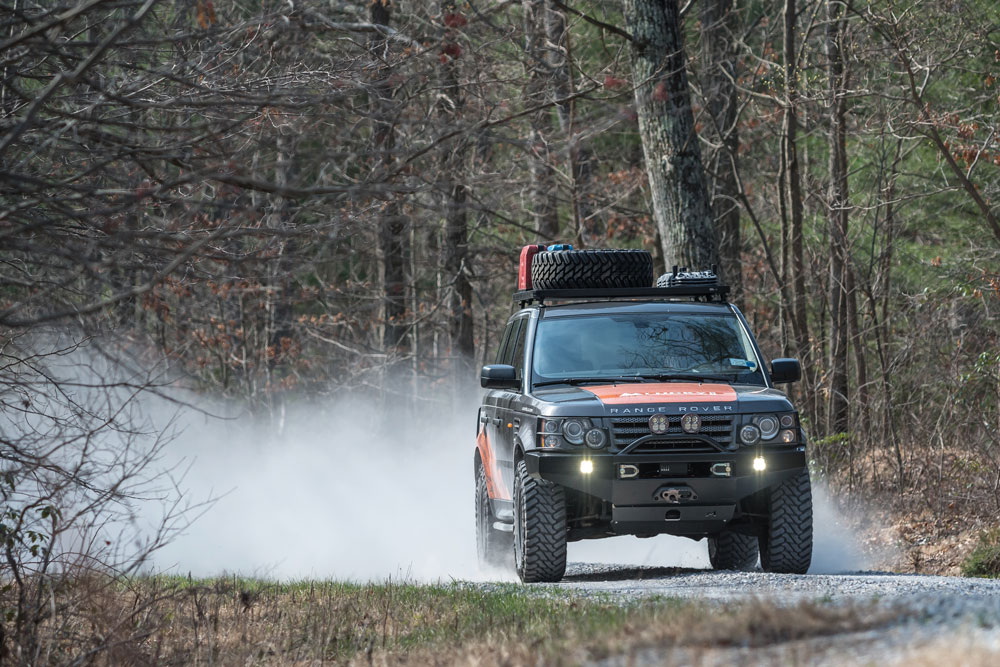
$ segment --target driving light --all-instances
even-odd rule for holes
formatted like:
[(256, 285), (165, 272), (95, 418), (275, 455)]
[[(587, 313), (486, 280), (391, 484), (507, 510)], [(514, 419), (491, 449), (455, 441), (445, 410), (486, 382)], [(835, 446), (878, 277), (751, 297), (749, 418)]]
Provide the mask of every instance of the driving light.
[(792, 443), (795, 439), (795, 434), (793, 430), (784, 430), (781, 434), (781, 440), (785, 443)]
[(683, 430), (688, 433), (697, 433), (701, 427), (701, 419), (699, 415), (695, 414), (685, 414), (681, 420), (681, 425)]
[(593, 460), (585, 459), (580, 461), (580, 472), (583, 474), (591, 474), (593, 471)]
[(605, 445), (606, 437), (603, 430), (594, 428), (588, 431), (585, 437), (585, 442), (590, 448), (599, 449)]
[(657, 414), (650, 417), (649, 422), (649, 427), (652, 434), (664, 434), (668, 429), (668, 419), (665, 415)]
[(762, 457), (756, 457), (753, 461), (753, 470), (757, 472), (763, 472), (766, 468), (766, 460)]
[(762, 439), (771, 440), (777, 435), (779, 428), (778, 419), (773, 415), (764, 415), (756, 418), (756, 424), (760, 430)]
[(575, 419), (569, 419), (564, 422), (562, 427), (563, 435), (568, 442), (579, 445), (583, 443), (586, 427), (582, 421)]
[(761, 434), (759, 429), (753, 425), (745, 425), (740, 431), (740, 437), (742, 442), (747, 445), (755, 445), (760, 439)]

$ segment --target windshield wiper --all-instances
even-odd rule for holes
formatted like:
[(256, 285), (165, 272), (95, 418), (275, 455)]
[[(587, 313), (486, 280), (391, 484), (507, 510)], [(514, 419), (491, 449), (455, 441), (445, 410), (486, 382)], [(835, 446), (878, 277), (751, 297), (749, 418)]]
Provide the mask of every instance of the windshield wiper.
[(556, 385), (560, 384), (577, 385), (587, 383), (600, 383), (609, 384), (632, 383), (639, 383), (643, 381), (644, 376), (636, 376), (620, 377), (591, 377), (569, 378), (554, 380), (549, 380), (533, 383), (533, 387), (539, 387)]
[(666, 373), (664, 374), (642, 374), (640, 378), (644, 379), (660, 381), (693, 381), (700, 382), (708, 380), (731, 383), (736, 377), (729, 377), (725, 375), (693, 373)]

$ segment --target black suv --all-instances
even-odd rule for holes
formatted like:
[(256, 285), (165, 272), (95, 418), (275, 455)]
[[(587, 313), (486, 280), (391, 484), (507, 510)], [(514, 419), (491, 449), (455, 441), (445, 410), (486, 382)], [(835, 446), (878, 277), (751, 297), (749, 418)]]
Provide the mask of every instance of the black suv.
[[(799, 380), (801, 368), (795, 359), (774, 359), (769, 369), (741, 311), (724, 299), (728, 291), (711, 273), (687, 274), (676, 270), (651, 287), (608, 287), (599, 279), (596, 287), (538, 288), (517, 292), (514, 297), (520, 307), (507, 323), (494, 364), (482, 368), (481, 383), (487, 390), (479, 413), (475, 459), (477, 545), (481, 564), (501, 565), (513, 550), (515, 568), (523, 582), (558, 581), (565, 573), (567, 541), (629, 534), (644, 537), (665, 534), (708, 539), (710, 560), (715, 569), (747, 569), (756, 566), (758, 554), (764, 571), (804, 573), (810, 565), (812, 546), (812, 511), (810, 481), (805, 458), (805, 436), (792, 403), (774, 385)], [(538, 255), (603, 252), (619, 256), (623, 251), (560, 251)]]

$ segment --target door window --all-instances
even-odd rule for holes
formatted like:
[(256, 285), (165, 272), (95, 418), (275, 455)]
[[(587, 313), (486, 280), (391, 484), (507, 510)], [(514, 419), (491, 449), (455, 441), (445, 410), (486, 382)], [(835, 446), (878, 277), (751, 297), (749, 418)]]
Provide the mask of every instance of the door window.
[(517, 321), (513, 321), (508, 323), (500, 340), (500, 342), (495, 359), (494, 364), (500, 364), (504, 363), (504, 357), (505, 347), (510, 339), (512, 330), (517, 323)]
[(523, 377), (525, 361), (525, 342), (528, 325), (527, 318), (522, 318), (520, 327), (517, 336), (516, 341), (513, 346), (513, 358), (511, 363), (515, 368), (517, 381), (520, 381)]
[(512, 322), (511, 335), (506, 339), (503, 357), (500, 363), (508, 365), (513, 365), (514, 351), (523, 319), (517, 319)]

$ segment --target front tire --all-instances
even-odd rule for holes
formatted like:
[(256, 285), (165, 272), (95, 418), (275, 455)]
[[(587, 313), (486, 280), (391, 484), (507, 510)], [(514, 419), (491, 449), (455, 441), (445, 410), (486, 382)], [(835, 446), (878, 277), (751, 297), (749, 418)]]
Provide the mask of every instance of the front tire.
[(768, 525), (758, 538), (762, 569), (767, 572), (805, 574), (811, 565), (812, 545), (812, 509), (811, 486), (808, 470), (804, 470), (799, 474), (770, 489), (768, 498), (769, 516)]
[(515, 566), (521, 581), (525, 583), (542, 582), (556, 582), (562, 579), (566, 569), (567, 537), (566, 510), (564, 490), (560, 485), (537, 480), (528, 474), (524, 460), (517, 462), (514, 490), (514, 546)]
[(752, 535), (746, 535), (730, 531), (723, 531), (716, 536), (708, 538), (708, 548), (710, 562), (714, 570), (752, 570), (758, 561), (758, 544), (757, 537)]
[(497, 530), (493, 527), (494, 519), (487, 488), (485, 473), (482, 463), (478, 463), (476, 469), (476, 487), (475, 496), (476, 518), (476, 537), (478, 562), (481, 568), (494, 568), (506, 565), (509, 561), (511, 549), (511, 534)]

